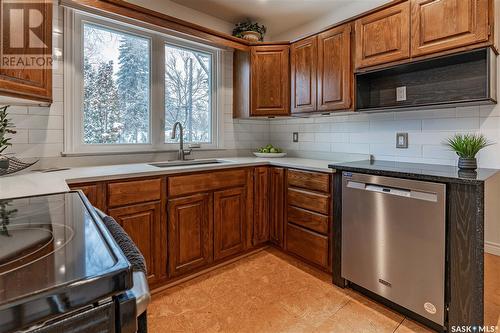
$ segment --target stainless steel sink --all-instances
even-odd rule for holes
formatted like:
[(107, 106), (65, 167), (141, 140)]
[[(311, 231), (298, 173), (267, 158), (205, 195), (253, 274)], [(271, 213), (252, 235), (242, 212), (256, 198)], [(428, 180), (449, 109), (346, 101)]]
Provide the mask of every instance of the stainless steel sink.
[(202, 165), (210, 164), (231, 163), (228, 161), (216, 159), (196, 159), (194, 160), (183, 160), (185, 161), (177, 160), (173, 161), (161, 162), (150, 163), (149, 165), (161, 168), (175, 167), (180, 166)]

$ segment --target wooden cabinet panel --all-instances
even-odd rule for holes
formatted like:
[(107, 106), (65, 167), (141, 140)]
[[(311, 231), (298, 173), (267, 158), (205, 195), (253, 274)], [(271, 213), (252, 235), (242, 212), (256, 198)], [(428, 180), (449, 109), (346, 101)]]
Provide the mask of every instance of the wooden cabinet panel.
[(289, 186), (293, 186), (312, 190), (317, 191), (328, 193), (330, 192), (330, 178), (328, 174), (306, 171), (289, 169), (287, 173), (287, 181)]
[(270, 184), (269, 188), (270, 198), (270, 213), (269, 217), (270, 235), (270, 240), (277, 245), (284, 248), (284, 216), (285, 176), (285, 172), (284, 168), (276, 168), (274, 167), (270, 169)]
[(254, 171), (254, 212), (253, 235), (253, 245), (256, 245), (265, 242), (269, 240), (269, 167), (257, 167)]
[(409, 58), (410, 54), (410, 6), (409, 2), (404, 2), (379, 11), (361, 18), (355, 21), (356, 57), (356, 68), (360, 68), (384, 63)]
[(248, 170), (244, 169), (233, 169), (235, 170), (220, 171), (216, 171), (208, 173), (197, 173), (193, 174), (169, 177), (168, 182), (168, 197), (177, 196), (210, 191), (226, 188), (242, 186), (246, 185), (247, 178), (246, 178)]
[(314, 211), (322, 214), (329, 215), (330, 197), (331, 196), (298, 189), (292, 188), (288, 188), (287, 193), (287, 200), (288, 204), (305, 209)]
[(247, 222), (246, 221), (246, 188), (235, 188), (214, 193), (214, 260), (218, 260), (241, 252), (245, 249), (246, 237), (245, 238)]
[(329, 268), (329, 244), (328, 237), (313, 232), (291, 224), (287, 224), (286, 250), (291, 252), (309, 261), (325, 268)]
[(161, 226), (161, 204), (158, 202), (129, 206), (120, 208), (110, 209), (108, 213), (118, 222), (132, 239), (143, 255), (145, 259), (148, 272), (148, 282), (153, 283), (166, 276), (166, 255), (162, 253), (162, 242), (166, 242), (166, 236), (164, 230)]
[(317, 51), (318, 39), (316, 35), (292, 44), (290, 49), (291, 69), (291, 81), (292, 113), (299, 113), (316, 111), (317, 89)]
[[(2, 55), (13, 60), (6, 63), (2, 61), (0, 65), (0, 94), (15, 97), (52, 103), (52, 8), (51, 2), (32, 2), (0, 1), (2, 8), (2, 28), (5, 36)], [(12, 9), (27, 19), (29, 13), (40, 13), (41, 24), (28, 30), (28, 24), (20, 24), (20, 29), (25, 29), (24, 33), (12, 33), (19, 37), (14, 40), (10, 39), (10, 29), (16, 29), (16, 22), (10, 22)], [(22, 16), (17, 19), (22, 21)]]
[(277, 45), (275, 46), (257, 46), (251, 47), (251, 109), (250, 116), (284, 116), (289, 115), (290, 111), (289, 72), (289, 45)]
[(155, 179), (150, 179), (108, 183), (107, 191), (108, 199), (108, 207), (115, 207), (144, 202), (160, 200), (161, 196), (161, 187), (162, 181), (160, 177)]
[(489, 39), (488, 15), (488, 0), (411, 0), (411, 17), (412, 35), (411, 50), (412, 56), (422, 55), (446, 50), (458, 47), (486, 41)]
[(345, 24), (322, 33), (318, 35), (318, 56), (317, 97), (317, 110), (322, 111), (347, 109), (351, 107), (353, 78), (351, 62), (351, 24)]
[(73, 190), (81, 190), (87, 198), (92, 205), (97, 208), (104, 212), (106, 211), (105, 201), (104, 188), (103, 190), (104, 183), (85, 183), (83, 184), (70, 184), (69, 187)]
[(211, 194), (205, 193), (169, 200), (168, 203), (168, 242), (169, 276), (174, 277), (188, 272), (213, 262), (213, 203)]
[(301, 226), (308, 229), (324, 234), (328, 234), (328, 223), (329, 219), (328, 216), (309, 211), (296, 207), (292, 206), (288, 206), (287, 211), (287, 221)]

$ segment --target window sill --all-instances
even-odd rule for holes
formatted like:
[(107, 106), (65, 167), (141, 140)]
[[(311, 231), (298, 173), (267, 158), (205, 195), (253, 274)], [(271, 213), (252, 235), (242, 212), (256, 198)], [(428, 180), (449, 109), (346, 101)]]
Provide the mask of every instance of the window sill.
[[(126, 155), (147, 154), (170, 153), (178, 152), (178, 149), (171, 149), (167, 150), (151, 150), (129, 151), (125, 151), (119, 152), (120, 151), (97, 152), (61, 152), (61, 157), (71, 157), (94, 156), (99, 156), (122, 155)], [(192, 150), (194, 152), (211, 151), (224, 151), (228, 149), (220, 148), (197, 148)]]

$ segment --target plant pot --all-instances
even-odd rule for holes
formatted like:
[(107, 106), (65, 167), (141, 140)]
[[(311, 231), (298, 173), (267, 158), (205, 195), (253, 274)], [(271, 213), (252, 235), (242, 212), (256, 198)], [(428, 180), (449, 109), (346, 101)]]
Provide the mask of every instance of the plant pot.
[(257, 42), (259, 41), (261, 36), (260, 33), (253, 31), (245, 31), (240, 34), (242, 34), (242, 38), (249, 41), (253, 42)]
[(465, 170), (473, 170), (477, 169), (477, 159), (475, 158), (461, 158), (460, 156), (458, 163), (458, 168)]
[(0, 156), (0, 169), (8, 169), (9, 165), (9, 159)]

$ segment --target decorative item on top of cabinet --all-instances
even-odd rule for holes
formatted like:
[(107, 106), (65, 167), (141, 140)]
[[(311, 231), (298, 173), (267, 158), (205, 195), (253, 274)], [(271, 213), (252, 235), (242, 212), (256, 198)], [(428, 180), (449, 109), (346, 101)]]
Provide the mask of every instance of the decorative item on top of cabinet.
[(219, 260), (244, 251), (246, 246), (246, 235), (247, 221), (246, 216), (247, 212), (246, 195), (246, 189), (242, 187), (215, 192), (214, 195), (214, 260)]
[(254, 170), (254, 212), (253, 235), (253, 246), (269, 241), (269, 202), (270, 204), (269, 195), (269, 167), (256, 167)]
[(313, 36), (292, 44), (290, 51), (291, 75), (291, 94), (292, 99), (291, 112), (296, 113), (309, 112), (316, 111), (317, 93), (317, 63), (318, 55), (317, 50), (318, 40), (318, 36)]
[(410, 56), (410, 2), (403, 2), (360, 18), (355, 21), (355, 38), (356, 42), (355, 61), (357, 69), (361, 68), (409, 58)]
[[(7, 57), (9, 61), (0, 63), (0, 95), (28, 100), (43, 102), (45, 104), (52, 102), (52, 1), (42, 1), (36, 2), (30, 1), (18, 2), (1, 0), (2, 28), (4, 34), (2, 56)], [(27, 17), (27, 13), (33, 13), (40, 14), (41, 23), (37, 27), (28, 29), (28, 25), (19, 15)], [(18, 29), (25, 32), (15, 40), (10, 39), (10, 29)], [(28, 33), (33, 35), (28, 39)], [(27, 36), (23, 40), (22, 35)], [(11, 18), (15, 20), (11, 22)]]
[(433, 53), (468, 45), (488, 41), (490, 35), (489, 16), (489, 0), (411, 0), (411, 53), (412, 57)]
[(284, 218), (285, 182), (285, 168), (272, 167), (270, 170), (270, 184), (269, 188), (270, 198), (270, 218), (269, 216), (270, 241), (282, 248), (284, 247)]
[(175, 277), (184, 274), (209, 264), (213, 261), (213, 197), (211, 193), (204, 193), (168, 200), (168, 249), (169, 277)]
[(110, 209), (108, 213), (111, 216), (122, 226), (126, 233), (130, 236), (145, 258), (148, 274), (148, 281), (150, 285), (166, 277), (166, 257), (158, 250), (162, 248), (160, 243), (166, 241), (158, 236), (162, 234), (161, 207), (161, 202), (151, 202), (142, 204), (126, 206), (118, 208)]
[(262, 46), (250, 46), (250, 53), (242, 51), (235, 51), (234, 55), (233, 92), (234, 106), (234, 118), (261, 117), (288, 116), (290, 113), (290, 94), (289, 71), (289, 45), (264, 45)]

